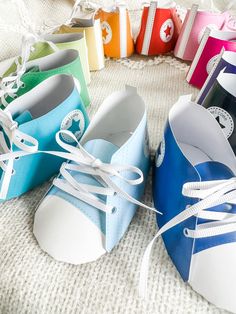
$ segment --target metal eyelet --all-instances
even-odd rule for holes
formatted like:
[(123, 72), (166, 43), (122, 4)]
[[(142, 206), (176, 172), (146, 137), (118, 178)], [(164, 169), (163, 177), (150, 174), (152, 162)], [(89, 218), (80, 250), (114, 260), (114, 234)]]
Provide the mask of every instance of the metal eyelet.
[(183, 231), (183, 233), (185, 237), (189, 237), (188, 229), (186, 228), (184, 228)]
[(229, 211), (232, 210), (233, 206), (234, 205), (229, 204), (225, 204), (225, 210)]
[(16, 174), (16, 172), (14, 168), (12, 171), (12, 176)]
[(25, 83), (24, 82), (21, 86), (22, 89), (26, 87)]

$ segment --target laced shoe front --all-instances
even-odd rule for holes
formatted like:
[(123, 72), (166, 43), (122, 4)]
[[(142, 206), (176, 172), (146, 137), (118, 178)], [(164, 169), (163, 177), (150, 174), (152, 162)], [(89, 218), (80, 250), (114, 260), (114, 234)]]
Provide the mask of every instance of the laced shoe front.
[(157, 238), (162, 235), (166, 249), (174, 264), (184, 281), (188, 282), (194, 290), (216, 305), (229, 311), (236, 312), (235, 291), (236, 286), (235, 282), (236, 274), (235, 270), (236, 256), (236, 159), (231, 147), (217, 122), (207, 110), (201, 106), (193, 103), (183, 96), (171, 109), (162, 141), (157, 152), (154, 173), (153, 193), (155, 207), (163, 213), (163, 215), (157, 215), (157, 222), (160, 229), (147, 248), (142, 262), (140, 284), (140, 293), (144, 296), (147, 292), (148, 265), (152, 248)]
[(146, 112), (143, 100), (139, 97), (134, 89), (129, 87), (126, 91), (117, 92), (108, 97), (100, 107), (80, 143), (75, 147), (63, 144), (58, 133), (57, 140), (64, 149), (73, 155), (69, 159), (74, 161), (63, 164), (59, 176), (54, 181), (52, 187), (37, 209), (34, 222), (34, 234), (41, 248), (55, 259), (74, 264), (80, 264), (94, 261), (107, 252), (110, 252), (123, 236), (127, 229), (135, 213), (138, 205), (153, 210), (140, 202), (144, 189), (149, 169), (149, 157)]
[[(55, 134), (61, 130), (71, 130), (78, 140), (83, 134), (89, 123), (88, 117), (73, 78), (66, 75), (56, 75), (45, 80), (30, 91), (24, 95), (11, 102), (5, 110), (0, 110), (0, 198), (2, 200), (7, 200), (21, 195), (48, 180), (58, 172), (63, 161), (63, 156), (59, 156), (62, 149), (55, 141)], [(70, 138), (65, 137), (65, 140), (71, 142)]]

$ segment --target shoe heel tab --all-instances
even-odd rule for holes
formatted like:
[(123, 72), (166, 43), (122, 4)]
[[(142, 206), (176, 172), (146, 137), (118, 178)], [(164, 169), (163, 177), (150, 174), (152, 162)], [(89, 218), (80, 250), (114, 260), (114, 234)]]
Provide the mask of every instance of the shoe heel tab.
[(182, 103), (191, 102), (192, 102), (192, 94), (187, 94), (189, 95), (184, 95), (180, 96), (178, 102)]
[(75, 86), (79, 94), (81, 94), (81, 85), (78, 79), (74, 77), (73, 78), (74, 82), (74, 86)]

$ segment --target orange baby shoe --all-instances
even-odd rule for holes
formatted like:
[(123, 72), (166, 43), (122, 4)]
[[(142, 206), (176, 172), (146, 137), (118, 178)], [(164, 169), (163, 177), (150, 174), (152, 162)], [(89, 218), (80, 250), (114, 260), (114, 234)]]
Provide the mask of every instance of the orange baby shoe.
[(119, 4), (108, 8), (103, 8), (98, 11), (96, 18), (100, 18), (102, 31), (104, 50), (105, 56), (115, 58), (121, 58), (128, 57), (133, 54), (134, 50), (134, 43), (132, 35), (131, 27), (130, 22), (129, 12), (125, 4)]

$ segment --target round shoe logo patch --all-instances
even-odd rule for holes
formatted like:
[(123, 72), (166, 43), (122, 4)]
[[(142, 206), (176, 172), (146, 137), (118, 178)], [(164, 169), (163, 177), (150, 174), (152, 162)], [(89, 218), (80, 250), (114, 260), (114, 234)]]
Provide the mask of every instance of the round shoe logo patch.
[[(84, 116), (81, 110), (76, 109), (76, 110), (71, 111), (63, 120), (61, 124), (61, 130), (67, 130), (72, 132), (78, 140), (80, 139), (84, 132), (85, 126), (85, 121)], [(61, 135), (64, 140), (69, 143), (73, 143), (74, 141), (71, 137), (65, 134), (63, 134)]]
[(232, 134), (234, 130), (234, 122), (231, 116), (228, 112), (221, 108), (213, 106), (208, 108), (209, 111), (214, 117), (220, 126), (222, 130), (226, 137), (227, 138), (229, 138)]
[(160, 29), (160, 36), (161, 40), (165, 43), (169, 42), (172, 38), (174, 33), (174, 24), (172, 20), (173, 19), (169, 19), (165, 21), (162, 25)]
[(219, 29), (217, 25), (215, 24), (208, 24), (207, 26), (203, 27), (201, 31), (199, 32), (198, 39), (198, 41), (199, 45), (201, 41), (207, 28), (209, 28), (211, 30), (217, 30)]
[(165, 153), (165, 141), (164, 136), (160, 144), (160, 145), (156, 154), (156, 159), (155, 161), (156, 167), (160, 167), (164, 159)]
[(112, 30), (109, 24), (105, 21), (104, 22), (103, 21), (101, 25), (102, 33), (103, 43), (106, 44), (107, 44), (111, 41), (112, 37)]
[(212, 70), (215, 64), (215, 63), (217, 60), (219, 56), (219, 54), (216, 55), (210, 59), (208, 63), (207, 62), (206, 70), (209, 75)]

